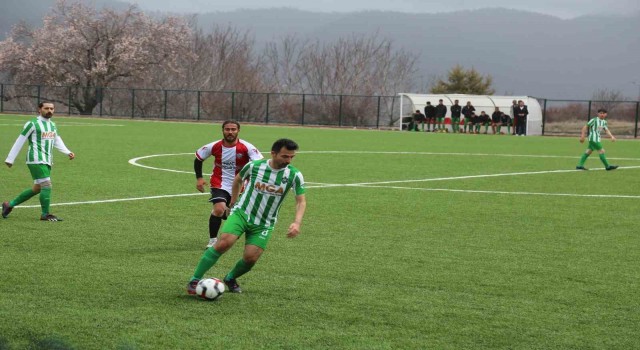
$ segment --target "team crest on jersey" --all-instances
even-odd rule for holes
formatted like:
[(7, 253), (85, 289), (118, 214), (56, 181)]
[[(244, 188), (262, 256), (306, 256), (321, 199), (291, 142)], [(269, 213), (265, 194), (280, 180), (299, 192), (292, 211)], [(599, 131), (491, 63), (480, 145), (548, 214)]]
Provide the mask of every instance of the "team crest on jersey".
[(242, 159), (243, 158), (243, 154), (239, 153), (236, 155), (237, 159)]

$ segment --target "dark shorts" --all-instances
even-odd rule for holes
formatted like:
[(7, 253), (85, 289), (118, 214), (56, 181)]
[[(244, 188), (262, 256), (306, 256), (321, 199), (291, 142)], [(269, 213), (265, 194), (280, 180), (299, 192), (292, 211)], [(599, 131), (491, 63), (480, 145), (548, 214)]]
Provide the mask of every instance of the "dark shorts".
[(230, 201), (231, 197), (231, 195), (225, 190), (217, 188), (212, 188), (210, 189), (211, 193), (211, 197), (208, 201), (215, 204), (215, 203), (224, 202), (228, 205)]

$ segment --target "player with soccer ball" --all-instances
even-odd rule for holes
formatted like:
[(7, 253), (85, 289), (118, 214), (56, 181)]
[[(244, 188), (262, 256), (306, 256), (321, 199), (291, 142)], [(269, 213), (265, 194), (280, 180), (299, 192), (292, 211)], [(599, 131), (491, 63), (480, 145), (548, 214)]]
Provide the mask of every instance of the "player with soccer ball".
[[(290, 164), (296, 153), (298, 146), (294, 141), (287, 139), (279, 139), (273, 145), (270, 153), (272, 158), (253, 161), (245, 165), (234, 179), (232, 186), (232, 193), (230, 202), (232, 207), (231, 214), (223, 226), (218, 240), (213, 247), (206, 249), (199, 262), (190, 281), (187, 285), (187, 294), (198, 294), (197, 289), (200, 281), (208, 270), (215, 265), (220, 257), (232, 247), (241, 236), (245, 234), (245, 245), (242, 257), (228, 274), (224, 277), (223, 281), (232, 293), (241, 293), (241, 289), (237, 282), (238, 278), (250, 271), (264, 251), (271, 236), (281, 204), (291, 189), (295, 194), (296, 203), (294, 220), (288, 228), (287, 238), (295, 238), (300, 232), (300, 228), (306, 207), (305, 188), (302, 173)], [(238, 200), (239, 194), (246, 180), (247, 184), (244, 191)]]

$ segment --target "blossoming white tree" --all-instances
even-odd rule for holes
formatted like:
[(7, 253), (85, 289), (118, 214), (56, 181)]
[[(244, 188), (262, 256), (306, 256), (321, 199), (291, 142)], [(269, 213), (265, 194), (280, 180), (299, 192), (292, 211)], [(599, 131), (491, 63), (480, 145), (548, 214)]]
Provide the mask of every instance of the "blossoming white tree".
[(68, 102), (82, 114), (90, 114), (100, 101), (102, 88), (128, 85), (133, 81), (144, 81), (145, 75), (156, 72), (178, 73), (182, 68), (179, 61), (190, 53), (190, 29), (182, 18), (172, 17), (156, 20), (146, 15), (132, 5), (122, 12), (106, 8), (97, 10), (77, 2), (69, 3), (59, 0), (49, 15), (44, 18), (42, 27), (34, 30), (22, 25), (16, 26), (9, 37), (0, 43), (0, 71), (7, 73), (12, 82), (20, 84), (59, 85), (70, 86), (76, 88), (69, 95)]

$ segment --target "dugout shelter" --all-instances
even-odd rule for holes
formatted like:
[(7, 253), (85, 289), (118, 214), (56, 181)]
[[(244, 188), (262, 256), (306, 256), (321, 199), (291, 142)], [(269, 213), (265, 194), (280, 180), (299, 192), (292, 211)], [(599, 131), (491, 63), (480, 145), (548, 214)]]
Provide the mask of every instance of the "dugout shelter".
[[(436, 106), (441, 98), (447, 109), (447, 113), (445, 116), (445, 121), (447, 128), (451, 129), (451, 117), (450, 106), (453, 105), (455, 100), (459, 100), (459, 105), (464, 107), (469, 100), (475, 108), (475, 113), (478, 115), (483, 111), (490, 116), (495, 111), (495, 107), (499, 107), (502, 112), (509, 115), (513, 118), (511, 107), (513, 100), (522, 100), (528, 108), (529, 113), (527, 118), (526, 135), (542, 135), (542, 109), (537, 99), (529, 96), (503, 96), (481, 95), (453, 94), (427, 94), (399, 93), (400, 101), (400, 107), (399, 130), (406, 130), (408, 124), (416, 110), (420, 110), (423, 112), (427, 101)], [(461, 115), (461, 121), (465, 118)]]

